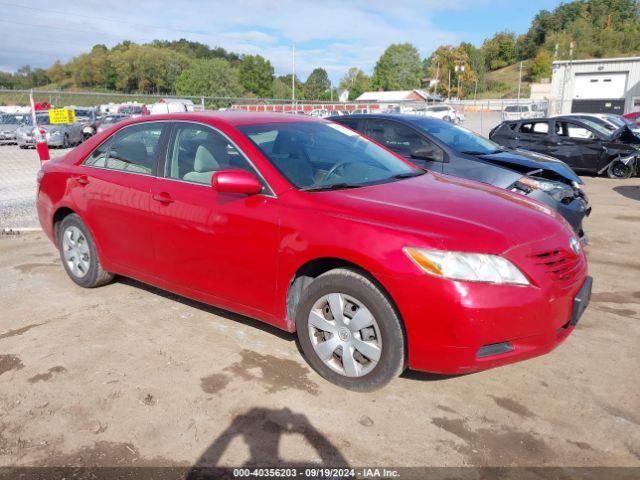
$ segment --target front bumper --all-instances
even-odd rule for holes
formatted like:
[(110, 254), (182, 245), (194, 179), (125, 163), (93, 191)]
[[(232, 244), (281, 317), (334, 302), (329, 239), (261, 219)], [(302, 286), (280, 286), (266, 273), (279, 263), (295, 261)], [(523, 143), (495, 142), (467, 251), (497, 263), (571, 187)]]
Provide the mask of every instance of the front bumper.
[(0, 143), (14, 143), (17, 141), (15, 132), (0, 132)]
[[(413, 369), (443, 374), (462, 374), (512, 363), (548, 353), (565, 340), (575, 327), (571, 322), (576, 297), (587, 280), (586, 260), (582, 252), (578, 255), (569, 253), (568, 235), (517, 247), (504, 254), (529, 277), (532, 285), (527, 287), (446, 280), (420, 273), (410, 278), (382, 278), (402, 316), (407, 334), (408, 366)], [(559, 251), (571, 256), (574, 270), (570, 279), (559, 279), (556, 274), (548, 273), (549, 266), (536, 264), (539, 253)], [(509, 349), (492, 349), (495, 344), (509, 344)]]
[(588, 201), (585, 197), (575, 196), (569, 203), (561, 202), (555, 199), (542, 190), (535, 190), (530, 193), (527, 196), (543, 203), (549, 206), (558, 212), (569, 224), (583, 242), (586, 242), (586, 235), (582, 225), (584, 218), (591, 214), (591, 207)]

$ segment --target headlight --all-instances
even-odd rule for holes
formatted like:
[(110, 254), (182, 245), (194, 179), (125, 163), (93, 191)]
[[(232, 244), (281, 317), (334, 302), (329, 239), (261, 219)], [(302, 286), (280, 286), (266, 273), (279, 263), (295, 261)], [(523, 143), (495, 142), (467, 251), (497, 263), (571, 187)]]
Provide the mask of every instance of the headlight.
[(516, 188), (523, 189), (519, 187), (522, 186), (527, 187), (524, 189), (528, 194), (531, 190), (535, 190), (537, 189), (545, 192), (551, 196), (557, 201), (561, 201), (566, 198), (573, 198), (575, 195), (574, 188), (566, 184), (556, 181), (535, 179), (531, 177), (521, 177), (514, 185)]
[(501, 284), (530, 285), (529, 281), (519, 269), (508, 260), (498, 255), (431, 250), (411, 247), (404, 247), (403, 251), (418, 267), (428, 274), (447, 279)]

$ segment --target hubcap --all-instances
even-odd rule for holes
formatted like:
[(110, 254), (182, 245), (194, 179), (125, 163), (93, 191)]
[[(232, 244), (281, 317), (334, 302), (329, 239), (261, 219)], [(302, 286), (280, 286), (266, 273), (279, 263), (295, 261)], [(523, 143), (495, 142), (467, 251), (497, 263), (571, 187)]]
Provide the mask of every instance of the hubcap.
[(80, 278), (84, 277), (88, 272), (90, 265), (90, 253), (86, 238), (80, 229), (75, 226), (70, 226), (64, 230), (63, 234), (62, 245), (64, 259), (67, 265), (69, 270), (75, 277)]
[(312, 345), (317, 356), (332, 370), (347, 377), (359, 377), (367, 374), (373, 370), (380, 359), (382, 348), (382, 339), (377, 322), (372, 314), (363, 303), (351, 296), (340, 293), (332, 293), (323, 296), (315, 302), (309, 315), (309, 334)]

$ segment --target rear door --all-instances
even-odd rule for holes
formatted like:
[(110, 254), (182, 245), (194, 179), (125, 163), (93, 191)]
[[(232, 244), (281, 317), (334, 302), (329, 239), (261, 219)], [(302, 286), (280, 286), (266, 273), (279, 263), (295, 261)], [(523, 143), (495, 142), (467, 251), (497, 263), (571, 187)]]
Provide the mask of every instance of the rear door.
[(163, 122), (146, 122), (125, 127), (117, 132), (97, 148), (85, 159), (78, 173), (74, 175), (72, 197), (82, 211), (103, 255), (110, 261), (122, 266), (121, 271), (153, 272), (155, 260), (152, 240), (151, 187), (156, 171), (157, 161), (167, 124)]
[(277, 199), (265, 183), (263, 193), (251, 196), (216, 192), (211, 188), (211, 178), (214, 172), (226, 169), (244, 169), (260, 176), (247, 158), (227, 136), (210, 126), (193, 122), (175, 122), (171, 133), (163, 168), (152, 189), (152, 209), (155, 215), (154, 238), (156, 253), (156, 270), (174, 291), (191, 296), (206, 296), (211, 303), (245, 313), (272, 312), (275, 300), (278, 227)]
[(515, 147), (542, 153), (547, 153), (552, 145), (552, 140), (549, 134), (549, 121), (522, 121), (517, 128), (517, 142), (515, 142)]

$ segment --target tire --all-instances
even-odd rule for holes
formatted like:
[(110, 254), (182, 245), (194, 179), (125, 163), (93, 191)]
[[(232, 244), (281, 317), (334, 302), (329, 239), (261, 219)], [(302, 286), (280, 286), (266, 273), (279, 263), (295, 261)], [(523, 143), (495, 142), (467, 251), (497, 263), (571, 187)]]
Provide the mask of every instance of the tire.
[(451, 117), (447, 115), (446, 114), (443, 118), (443, 120), (447, 122), (451, 122)]
[(60, 257), (66, 272), (73, 281), (78, 285), (85, 288), (93, 288), (106, 284), (113, 279), (114, 275), (104, 270), (100, 263), (94, 241), (88, 229), (77, 214), (70, 214), (63, 219), (57, 230)]
[(606, 173), (609, 178), (616, 179), (625, 179), (630, 177), (633, 169), (628, 165), (625, 164), (618, 160), (611, 163), (607, 169)]
[[(405, 338), (401, 321), (394, 307), (384, 292), (368, 278), (355, 270), (340, 268), (324, 273), (312, 281), (303, 291), (296, 312), (296, 326), (299, 343), (306, 359), (312, 368), (328, 381), (346, 389), (364, 392), (379, 389), (401, 374), (405, 367)], [(331, 305), (343, 306), (337, 320)], [(345, 364), (342, 354), (346, 349), (352, 352)], [(355, 321), (362, 328), (357, 331)]]
[(62, 148), (65, 149), (69, 148), (70, 147), (69, 138), (68, 134), (65, 134), (63, 139)]

